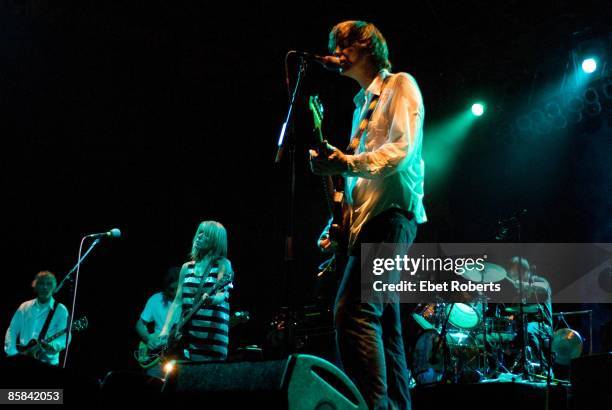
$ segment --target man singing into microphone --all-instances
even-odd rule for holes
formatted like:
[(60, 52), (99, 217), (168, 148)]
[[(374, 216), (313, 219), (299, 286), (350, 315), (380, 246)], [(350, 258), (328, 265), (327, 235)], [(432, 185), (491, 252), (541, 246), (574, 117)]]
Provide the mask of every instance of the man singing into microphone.
[[(397, 300), (389, 302), (362, 303), (360, 295), (360, 244), (385, 242), (409, 244), (414, 241), (418, 224), (427, 221), (423, 203), (424, 164), (421, 157), (424, 111), (421, 94), (414, 78), (406, 73), (391, 74), (386, 41), (378, 29), (372, 24), (361, 21), (348, 21), (337, 24), (331, 31), (329, 37), (329, 50), (339, 59), (342, 75), (353, 79), (362, 87), (354, 98), (355, 108), (353, 118), (350, 145), (346, 154), (333, 147), (330, 156), (311, 152), (311, 166), (316, 175), (344, 175), (346, 201), (350, 210), (349, 257), (337, 295), (334, 315), (338, 346), (343, 367), (359, 388), (371, 409), (395, 408), (410, 409), (409, 382), (400, 322), (400, 312)], [(331, 245), (328, 233), (329, 225), (319, 238), (319, 246), (324, 250), (329, 250)]]

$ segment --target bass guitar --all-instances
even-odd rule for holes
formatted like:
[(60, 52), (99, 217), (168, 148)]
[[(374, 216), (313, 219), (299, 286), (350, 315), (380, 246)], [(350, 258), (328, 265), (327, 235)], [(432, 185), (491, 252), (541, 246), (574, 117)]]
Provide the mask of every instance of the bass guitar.
[[(142, 368), (147, 369), (156, 365), (172, 352), (176, 350), (182, 338), (183, 329), (198, 310), (208, 302), (208, 298), (206, 299), (200, 298), (188, 312), (184, 314), (178, 323), (172, 326), (168, 338), (163, 345), (151, 350), (144, 341), (140, 341), (137, 351), (134, 352), (134, 357)], [(248, 312), (235, 312), (230, 319), (230, 327), (239, 323), (245, 322), (250, 319)], [(206, 292), (210, 295), (214, 295), (231, 283), (231, 278), (223, 279), (214, 284), (212, 288)]]

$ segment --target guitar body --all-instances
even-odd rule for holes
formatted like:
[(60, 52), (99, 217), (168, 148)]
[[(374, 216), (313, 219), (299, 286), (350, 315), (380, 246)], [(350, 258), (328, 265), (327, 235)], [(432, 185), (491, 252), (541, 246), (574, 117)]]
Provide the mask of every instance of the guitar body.
[(150, 349), (144, 341), (140, 341), (136, 352), (134, 352), (134, 356), (140, 366), (144, 369), (150, 368), (156, 365), (166, 357), (177, 354), (180, 347), (180, 341), (183, 336), (177, 333), (177, 324), (172, 326), (172, 327), (167, 340), (160, 346), (154, 349)]
[(182, 335), (176, 333), (176, 325), (174, 325), (170, 334), (175, 336), (169, 337), (166, 342), (157, 348), (153, 349), (150, 349), (147, 344), (142, 341), (139, 342), (138, 349), (135, 353), (135, 357), (139, 365), (144, 369), (148, 369), (158, 364), (165, 358), (171, 356), (181, 356), (180, 351)]
[(16, 347), (18, 351), (20, 354), (32, 357), (36, 359), (38, 359), (42, 350), (42, 349), (37, 341), (33, 339), (29, 341), (27, 345), (17, 345)]
[[(37, 339), (32, 339), (25, 345), (17, 345), (16, 347), (19, 353), (25, 355), (38, 359), (40, 358), (40, 354), (43, 353), (43, 349)], [(88, 320), (86, 317), (82, 317), (73, 323), (72, 330), (73, 333), (78, 333), (85, 329), (89, 326)], [(66, 328), (52, 335), (45, 338), (43, 342), (47, 344), (58, 338), (64, 336), (67, 332)]]
[[(336, 189), (334, 189), (331, 201), (331, 209), (332, 223), (330, 224), (329, 235), (330, 239), (334, 245), (334, 253), (337, 258), (346, 253), (348, 246), (348, 241), (349, 235), (348, 228), (350, 225), (350, 211), (344, 199), (344, 192)], [(342, 186), (340, 182), (333, 182), (333, 178), (329, 177), (332, 181), (334, 187)]]
[(135, 358), (140, 366), (144, 369), (148, 369), (158, 364), (161, 359), (161, 355), (155, 351), (150, 350), (147, 344), (140, 340), (137, 351), (135, 353)]
[[(134, 354), (136, 360), (142, 368), (147, 369), (156, 365), (166, 357), (173, 356), (182, 356), (181, 352), (182, 332), (178, 332), (178, 325), (174, 324), (169, 334), (170, 335), (165, 343), (156, 349), (151, 349), (142, 341), (139, 342), (138, 350)], [(250, 320), (249, 312), (245, 311), (239, 311), (234, 313), (230, 319), (229, 327), (231, 328), (237, 324), (246, 322)]]

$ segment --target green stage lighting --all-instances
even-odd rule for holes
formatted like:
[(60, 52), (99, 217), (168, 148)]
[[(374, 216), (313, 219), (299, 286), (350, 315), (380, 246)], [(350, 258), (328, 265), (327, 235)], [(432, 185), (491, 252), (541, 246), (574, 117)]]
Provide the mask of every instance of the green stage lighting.
[(582, 65), (582, 69), (585, 73), (590, 74), (596, 71), (597, 67), (597, 63), (595, 59), (593, 58), (588, 58), (583, 60)]
[(474, 103), (471, 108), (472, 114), (478, 117), (482, 116), (483, 115), (485, 111), (485, 107), (484, 104), (480, 103)]

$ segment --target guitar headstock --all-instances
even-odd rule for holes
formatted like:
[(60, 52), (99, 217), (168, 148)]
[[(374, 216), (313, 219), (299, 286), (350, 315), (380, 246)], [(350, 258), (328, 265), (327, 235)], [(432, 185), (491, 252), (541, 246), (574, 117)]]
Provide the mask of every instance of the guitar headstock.
[(73, 332), (77, 333), (81, 331), (86, 329), (89, 325), (88, 320), (86, 316), (84, 316), (80, 318), (73, 322), (72, 331)]
[(314, 125), (317, 130), (321, 128), (322, 121), (324, 117), (324, 109), (322, 103), (321, 103), (318, 95), (311, 95), (309, 98), (309, 108), (312, 113), (313, 117)]

